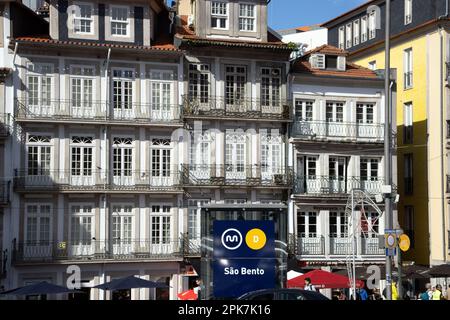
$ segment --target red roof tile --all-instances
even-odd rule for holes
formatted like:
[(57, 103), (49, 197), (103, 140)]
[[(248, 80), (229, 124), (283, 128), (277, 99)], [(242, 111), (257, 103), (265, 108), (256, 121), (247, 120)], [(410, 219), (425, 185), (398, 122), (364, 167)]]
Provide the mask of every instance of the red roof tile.
[(348, 54), (348, 52), (339, 48), (329, 45), (326, 44), (311, 50), (305, 53), (304, 56), (308, 56), (314, 53), (325, 54), (334, 55), (347, 56)]

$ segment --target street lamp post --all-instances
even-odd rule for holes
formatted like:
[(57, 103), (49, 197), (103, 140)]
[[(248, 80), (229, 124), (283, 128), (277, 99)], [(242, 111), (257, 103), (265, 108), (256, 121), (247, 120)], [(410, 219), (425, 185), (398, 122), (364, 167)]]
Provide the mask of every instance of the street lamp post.
[[(385, 38), (385, 114), (385, 146), (384, 150), (385, 156), (385, 181), (388, 186), (392, 186), (392, 155), (391, 144), (392, 140), (391, 129), (391, 111), (390, 78), (390, 16), (391, 0), (386, 0)], [(392, 300), (392, 257), (389, 252), (386, 256), (386, 297), (388, 300)], [(385, 198), (385, 228), (389, 230), (393, 229), (392, 193), (392, 190)]]

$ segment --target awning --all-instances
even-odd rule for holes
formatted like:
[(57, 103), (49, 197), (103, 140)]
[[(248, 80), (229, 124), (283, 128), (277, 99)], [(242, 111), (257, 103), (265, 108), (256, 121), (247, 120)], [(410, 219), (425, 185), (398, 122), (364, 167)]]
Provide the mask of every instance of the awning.
[(38, 283), (25, 286), (10, 290), (1, 293), (1, 295), (39, 295), (52, 294), (73, 293), (85, 293), (82, 291), (72, 290), (62, 286), (56, 285), (44, 281)]
[[(351, 280), (347, 277), (339, 274), (329, 272), (322, 270), (314, 270), (293, 279), (287, 281), (287, 288), (305, 288), (305, 278), (311, 278), (311, 284), (318, 289), (336, 289), (351, 288), (352, 284)], [(364, 283), (360, 280), (356, 280), (356, 287), (359, 288), (364, 286)]]
[(136, 276), (131, 276), (123, 278), (115, 279), (109, 282), (95, 286), (94, 288), (105, 290), (120, 290), (138, 288), (169, 288), (169, 286), (164, 283), (155, 282), (135, 277)]

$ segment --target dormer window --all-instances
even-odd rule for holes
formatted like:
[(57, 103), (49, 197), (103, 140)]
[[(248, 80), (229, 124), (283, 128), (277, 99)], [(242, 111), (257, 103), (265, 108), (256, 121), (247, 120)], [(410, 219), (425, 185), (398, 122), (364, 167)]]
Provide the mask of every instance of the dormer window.
[(211, 5), (211, 27), (214, 29), (228, 29), (228, 4), (224, 2), (212, 2)]
[(323, 54), (315, 54), (310, 56), (310, 61), (312, 68), (319, 69), (325, 69), (325, 55)]
[(249, 4), (240, 4), (239, 17), (239, 30), (241, 31), (254, 32), (256, 23), (255, 22), (256, 18), (255, 5)]
[(88, 3), (79, 3), (74, 6), (73, 14), (74, 30), (76, 33), (93, 34), (93, 19), (92, 15), (93, 9), (93, 5)]
[(129, 32), (128, 30), (129, 28), (129, 9), (128, 7), (120, 6), (112, 6), (111, 9), (111, 35), (116, 36), (128, 36)]

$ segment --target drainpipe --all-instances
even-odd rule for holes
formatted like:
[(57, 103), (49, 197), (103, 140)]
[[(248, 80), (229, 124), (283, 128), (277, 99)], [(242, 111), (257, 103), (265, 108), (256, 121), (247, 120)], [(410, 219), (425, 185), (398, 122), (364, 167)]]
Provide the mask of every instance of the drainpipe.
[(449, 0), (447, 0), (446, 3), (446, 14), (439, 17), (438, 19), (441, 20), (447, 18), (448, 18), (449, 14)]
[[(444, 60), (443, 62), (445, 56), (444, 51), (444, 42), (443, 27), (439, 25), (440, 43), (440, 81), (440, 88), (441, 92), (440, 97), (440, 111), (441, 121), (440, 128), (441, 146), (440, 144), (441, 152), (441, 165), (443, 171), (445, 166), (444, 151), (444, 139), (445, 141), (444, 132), (444, 96), (445, 92), (444, 87)], [(445, 221), (445, 176), (441, 174), (441, 197), (442, 195), (441, 207), (443, 228), (442, 231), (442, 241), (443, 247), (442, 251), (443, 257), (443, 262), (447, 261), (446, 260), (447, 254), (446, 238)], [(447, 17), (448, 15), (448, 5), (449, 1), (447, 0)]]

